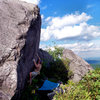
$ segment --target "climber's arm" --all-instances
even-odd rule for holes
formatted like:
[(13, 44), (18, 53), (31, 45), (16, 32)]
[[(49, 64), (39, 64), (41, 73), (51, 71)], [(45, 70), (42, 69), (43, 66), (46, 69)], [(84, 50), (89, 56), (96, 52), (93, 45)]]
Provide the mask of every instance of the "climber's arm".
[(33, 61), (36, 67), (37, 67), (37, 65), (35, 59), (33, 59)]
[(41, 61), (41, 60), (39, 56), (38, 57), (38, 53), (37, 56), (39, 60), (38, 61), (38, 65)]
[(39, 58), (40, 61), (40, 58), (37, 53), (37, 57)]

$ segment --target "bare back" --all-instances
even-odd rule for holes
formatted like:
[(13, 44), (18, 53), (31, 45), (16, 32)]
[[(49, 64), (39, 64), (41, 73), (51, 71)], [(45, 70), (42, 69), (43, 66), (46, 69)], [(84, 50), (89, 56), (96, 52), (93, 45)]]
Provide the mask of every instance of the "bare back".
[(37, 66), (35, 70), (35, 72), (40, 72), (40, 71), (42, 67), (42, 65), (41, 64), (37, 64)]

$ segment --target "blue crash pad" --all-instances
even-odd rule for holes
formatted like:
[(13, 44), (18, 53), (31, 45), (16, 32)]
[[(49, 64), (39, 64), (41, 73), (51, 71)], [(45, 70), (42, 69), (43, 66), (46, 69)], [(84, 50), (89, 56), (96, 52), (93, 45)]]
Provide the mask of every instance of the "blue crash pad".
[(58, 87), (59, 85), (59, 83), (55, 83), (47, 80), (46, 79), (42, 87), (37, 90), (52, 90)]

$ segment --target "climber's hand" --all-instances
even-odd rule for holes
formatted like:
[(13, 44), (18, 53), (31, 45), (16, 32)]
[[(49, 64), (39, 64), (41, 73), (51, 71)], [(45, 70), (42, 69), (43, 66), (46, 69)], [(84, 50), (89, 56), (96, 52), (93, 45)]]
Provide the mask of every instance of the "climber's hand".
[(37, 53), (36, 55), (38, 57), (39, 57)]
[(35, 59), (32, 60), (35, 62)]

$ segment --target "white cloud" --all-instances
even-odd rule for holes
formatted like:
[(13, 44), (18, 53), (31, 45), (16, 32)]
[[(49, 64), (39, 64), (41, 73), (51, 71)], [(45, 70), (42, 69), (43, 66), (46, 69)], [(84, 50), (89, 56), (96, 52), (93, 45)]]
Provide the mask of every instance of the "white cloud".
[[(93, 49), (97, 50), (98, 46), (97, 48), (96, 45), (93, 43), (76, 43), (72, 44), (62, 44), (57, 46), (62, 47), (73, 50), (75, 52), (86, 51), (95, 50)], [(100, 51), (100, 46), (99, 49)]]
[(29, 2), (27, 3), (32, 3), (38, 5), (40, 2), (40, 0), (20, 0), (22, 1)]
[[(96, 57), (100, 57), (100, 46), (98, 42), (98, 44), (96, 43), (91, 42), (87, 43), (81, 43), (67, 44), (59, 44), (56, 46), (61, 47), (72, 50), (72, 51), (78, 55), (83, 58)], [(45, 50), (49, 48), (52, 50), (54, 50), (54, 47), (52, 46), (45, 47), (47, 46), (45, 45), (40, 46), (43, 47), (41, 48)], [(99, 43), (100, 41), (100, 40), (98, 41)]]
[(44, 15), (42, 13), (41, 18), (44, 19)]
[[(92, 43), (78, 43), (70, 44), (66, 44), (58, 45), (59, 47), (63, 47), (69, 49), (70, 49), (75, 52), (75, 53), (81, 57), (85, 58), (94, 57), (100, 57), (100, 45), (97, 45), (96, 43), (90, 42)], [(99, 55), (98, 56), (98, 54), (99, 54)]]
[(83, 40), (90, 40), (99, 36), (100, 36), (100, 26), (89, 25), (88, 26), (87, 21), (91, 19), (91, 18), (93, 18), (85, 13), (80, 13), (82, 14), (75, 13), (77, 14), (66, 15), (62, 17), (49, 17), (45, 19), (46, 24), (47, 22), (47, 27), (43, 29), (42, 28), (41, 35), (41, 39), (42, 41), (46, 41), (50, 39), (52, 37), (56, 39), (72, 38), (75, 37), (75, 38), (78, 37)]
[(49, 22), (52, 18), (53, 17), (47, 17), (45, 20), (45, 22)]
[(47, 9), (47, 6), (44, 6), (40, 9), (44, 10)]
[(45, 41), (49, 40), (51, 36), (50, 35), (49, 33), (48, 35), (49, 31), (48, 29), (44, 30), (46, 29), (41, 29), (41, 40)]
[(81, 34), (82, 28), (79, 26), (72, 26), (74, 27), (70, 26), (66, 26), (60, 29), (55, 29), (53, 30), (54, 36), (56, 39), (60, 39), (64, 38), (68, 37), (66, 38), (70, 37), (79, 36)]
[(89, 16), (85, 13), (80, 14), (80, 16), (77, 12), (76, 14), (66, 15), (62, 17), (58, 17), (52, 18), (51, 22), (49, 24), (54, 26), (52, 27), (58, 28), (62, 28), (60, 27), (72, 25), (79, 24), (83, 22), (85, 22), (92, 18), (93, 17)]
[[(87, 51), (100, 50), (100, 46), (97, 45), (92, 42), (90, 43), (81, 43), (67, 44), (57, 44), (58, 47), (61, 47), (72, 50), (72, 51), (77, 52)], [(42, 44), (44, 45), (39, 46), (42, 47), (44, 50), (46, 47), (46, 45)], [(53, 46), (49, 46), (46, 48), (50, 48), (53, 49), (55, 47)]]
[(87, 4), (87, 9), (90, 8), (94, 7), (94, 5), (92, 4), (88, 5)]
[(45, 49), (46, 48), (46, 44), (41, 44), (40, 43), (39, 48)]

